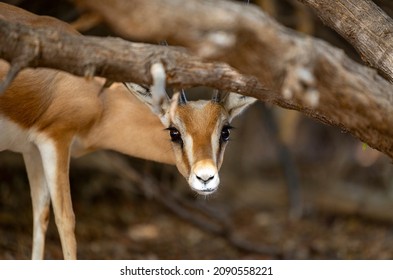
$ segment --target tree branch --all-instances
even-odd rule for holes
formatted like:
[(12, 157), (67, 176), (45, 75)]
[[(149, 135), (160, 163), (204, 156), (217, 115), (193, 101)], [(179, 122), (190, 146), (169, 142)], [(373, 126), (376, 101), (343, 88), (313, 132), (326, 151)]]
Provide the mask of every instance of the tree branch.
[(204, 85), (230, 91), (235, 91), (252, 95), (266, 95), (267, 91), (262, 86), (254, 77), (242, 75), (224, 63), (218, 63), (204, 62), (188, 53), (185, 49), (137, 43), (133, 43), (117, 38), (90, 37), (73, 34), (49, 27), (45, 28), (38, 28), (18, 23), (13, 23), (0, 18), (0, 36), (2, 40), (0, 47), (0, 57), (12, 63), (26, 58), (24, 66), (53, 68), (63, 70), (79, 76), (91, 76), (95, 75), (105, 77), (114, 81), (129, 81), (144, 84), (151, 84), (150, 70), (151, 65), (158, 61), (164, 63), (166, 69), (168, 86), (185, 87)]
[(298, 0), (312, 8), (325, 24), (332, 28), (347, 40), (359, 53), (364, 61), (371, 66), (379, 70), (384, 77), (393, 82), (393, 20), (371, 0), (337, 0), (333, 1), (327, 0)]
[[(335, 125), (351, 133), (371, 146), (393, 157), (393, 103), (392, 97), (393, 85), (381, 77), (374, 71), (351, 60), (340, 50), (322, 41), (302, 35), (282, 26), (254, 7), (228, 1), (196, 0), (183, 1), (173, 0), (130, 1), (116, 0), (105, 6), (107, 13), (113, 13), (127, 23), (127, 30), (138, 30), (137, 26), (167, 26), (159, 30), (169, 33), (172, 40), (187, 46), (200, 56), (225, 61), (245, 73), (256, 77), (242, 75), (224, 63), (205, 62), (180, 48), (131, 43), (120, 39), (89, 37), (65, 33), (50, 27), (44, 28), (36, 28), (0, 19), (0, 35), (3, 40), (0, 46), (0, 56), (10, 61), (25, 54), (25, 48), (37, 54), (28, 65), (61, 69), (77, 75), (98, 75), (114, 80), (150, 84), (151, 80), (149, 69), (151, 64), (160, 61), (164, 62), (168, 76), (168, 84), (177, 87), (204, 85), (228, 91), (234, 91), (287, 108), (298, 110), (325, 123)], [(109, 0), (96, 0), (93, 5), (98, 8)], [(152, 36), (146, 27), (143, 32), (145, 37)], [(271, 86), (273, 92), (266, 91), (263, 85)], [(130, 16), (125, 19), (120, 15), (128, 12)], [(177, 26), (176, 33), (172, 27), (169, 22)], [(189, 25), (183, 19), (190, 19)], [(79, 0), (86, 3), (91, 0)], [(154, 8), (149, 13), (149, 6)]]
[[(298, 110), (325, 123), (340, 127), (343, 131), (348, 131), (371, 146), (393, 157), (393, 133), (390, 128), (393, 124), (393, 102), (391, 94), (393, 86), (374, 71), (351, 60), (340, 50), (322, 41), (295, 32), (280, 25), (254, 6), (241, 4), (229, 1), (209, 0), (191, 0), (187, 1), (175, 0), (128, 1), (122, 0), (78, 0), (78, 3), (100, 14), (112, 28), (120, 34), (129, 38), (151, 41), (167, 40), (169, 44), (186, 46), (200, 56), (214, 60), (224, 61), (244, 73), (254, 75), (263, 84), (282, 94), (266, 96), (253, 95), (262, 100), (268, 101), (283, 107)], [(384, 24), (384, 20), (379, 20), (379, 24)]]

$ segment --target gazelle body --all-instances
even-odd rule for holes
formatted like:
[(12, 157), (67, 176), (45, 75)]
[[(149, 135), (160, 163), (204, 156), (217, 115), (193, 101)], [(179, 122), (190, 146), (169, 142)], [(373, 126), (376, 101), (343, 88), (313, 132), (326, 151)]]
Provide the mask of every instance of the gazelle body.
[[(221, 100), (185, 102), (184, 98), (178, 100), (177, 93), (171, 101), (165, 94), (165, 70), (161, 64), (154, 64), (152, 68), (153, 85), (150, 93), (148, 89), (132, 84), (114, 84), (108, 88), (103, 88), (103, 80), (96, 78), (88, 80), (59, 71), (47, 69), (26, 69), (21, 72), (6, 91), (0, 97), (0, 150), (11, 150), (23, 154), (30, 184), (34, 222), (32, 259), (42, 259), (44, 255), (45, 235), (49, 219), (50, 202), (52, 205), (65, 259), (76, 259), (75, 220), (72, 205), (68, 175), (70, 156), (78, 156), (100, 149), (110, 149), (132, 156), (169, 164), (175, 164), (193, 189), (201, 194), (210, 194), (217, 189), (219, 182), (218, 171), (221, 165), (230, 129), (230, 121), (254, 100), (230, 93)], [(34, 24), (45, 25), (46, 20), (64, 30), (69, 30), (68, 25), (57, 20), (39, 17), (19, 9), (0, 3), (0, 16), (18, 16), (18, 20), (24, 20)], [(9, 67), (7, 63), (0, 60), (0, 78), (5, 76)]]

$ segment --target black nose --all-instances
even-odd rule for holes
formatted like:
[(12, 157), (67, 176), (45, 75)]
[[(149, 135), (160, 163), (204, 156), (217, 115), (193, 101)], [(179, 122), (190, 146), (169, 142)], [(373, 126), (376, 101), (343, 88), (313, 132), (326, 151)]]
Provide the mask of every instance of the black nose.
[(214, 175), (206, 178), (207, 177), (201, 177), (197, 175), (196, 174), (197, 179), (203, 183), (206, 184), (214, 178)]

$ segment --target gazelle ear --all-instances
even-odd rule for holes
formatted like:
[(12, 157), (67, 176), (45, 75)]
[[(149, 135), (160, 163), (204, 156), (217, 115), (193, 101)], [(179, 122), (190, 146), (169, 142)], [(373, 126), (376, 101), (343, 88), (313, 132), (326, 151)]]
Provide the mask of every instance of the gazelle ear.
[(170, 102), (169, 98), (166, 94), (160, 98), (153, 98), (154, 96), (148, 87), (132, 83), (124, 83), (127, 89), (141, 101), (150, 108), (153, 113), (158, 116), (162, 123), (166, 126), (168, 121), (166, 120), (168, 111), (170, 106)]
[(165, 90), (166, 76), (164, 67), (161, 63), (157, 63), (152, 65), (151, 69), (151, 73), (153, 81), (153, 85), (149, 89), (148, 87), (132, 83), (123, 83), (135, 96), (149, 107), (153, 113), (157, 115), (165, 126), (169, 126), (169, 112), (171, 104), (170, 100)]
[(229, 115), (229, 121), (231, 121), (237, 116), (241, 113), (249, 106), (254, 103), (257, 99), (239, 94), (231, 92), (229, 93), (217, 93), (213, 100), (222, 103), (224, 107), (227, 111)]

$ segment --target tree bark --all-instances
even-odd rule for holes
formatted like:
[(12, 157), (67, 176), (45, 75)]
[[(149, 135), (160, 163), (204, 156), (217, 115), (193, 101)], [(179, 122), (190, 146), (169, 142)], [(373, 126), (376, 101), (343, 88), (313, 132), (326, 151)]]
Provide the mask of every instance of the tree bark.
[(370, 0), (298, 0), (312, 8), (325, 24), (332, 28), (347, 40), (359, 53), (361, 57), (367, 64), (376, 69), (387, 79), (393, 82), (393, 20), (382, 10)]
[[(118, 24), (118, 29), (127, 29), (129, 33), (154, 40), (167, 38), (168, 42), (187, 46), (200, 57), (227, 62), (244, 73), (255, 77), (241, 75), (224, 63), (206, 62), (182, 49), (171, 47), (131, 43), (118, 39), (81, 36), (63, 33), (52, 28), (42, 29), (0, 20), (0, 34), (2, 41), (0, 48), (0, 57), (10, 60), (27, 60), (29, 66), (50, 67), (67, 71), (77, 75), (98, 75), (114, 80), (150, 84), (151, 80), (149, 70), (152, 63), (161, 61), (165, 64), (169, 85), (180, 87), (204, 85), (252, 96), (264, 101), (300, 111), (325, 123), (335, 125), (393, 158), (393, 102), (391, 94), (393, 86), (374, 71), (351, 60), (340, 50), (322, 41), (295, 32), (280, 25), (255, 7), (229, 1), (195, 0), (184, 1), (174, 0), (129, 1), (119, 0), (80, 0), (91, 8), (98, 9), (108, 21), (111, 14), (112, 25)], [(271, 87), (272, 91), (266, 91), (265, 86)]]
[(189, 87), (203, 85), (212, 87), (227, 91), (237, 92), (267, 98), (269, 92), (252, 76), (241, 75), (236, 70), (224, 63), (214, 62), (206, 62), (191, 54), (185, 48), (161, 46), (139, 43), (133, 43), (117, 38), (106, 38), (80, 35), (61, 31), (50, 27), (44, 28), (39, 28), (19, 23), (11, 22), (0, 18), (0, 36), (2, 40), (0, 47), (0, 57), (8, 61), (12, 64), (22, 64), (22, 67), (47, 67), (66, 71), (76, 75), (87, 77), (97, 75), (119, 82), (128, 81), (143, 84), (151, 84), (150, 66), (157, 62), (162, 62), (165, 66), (168, 85), (176, 87)]

